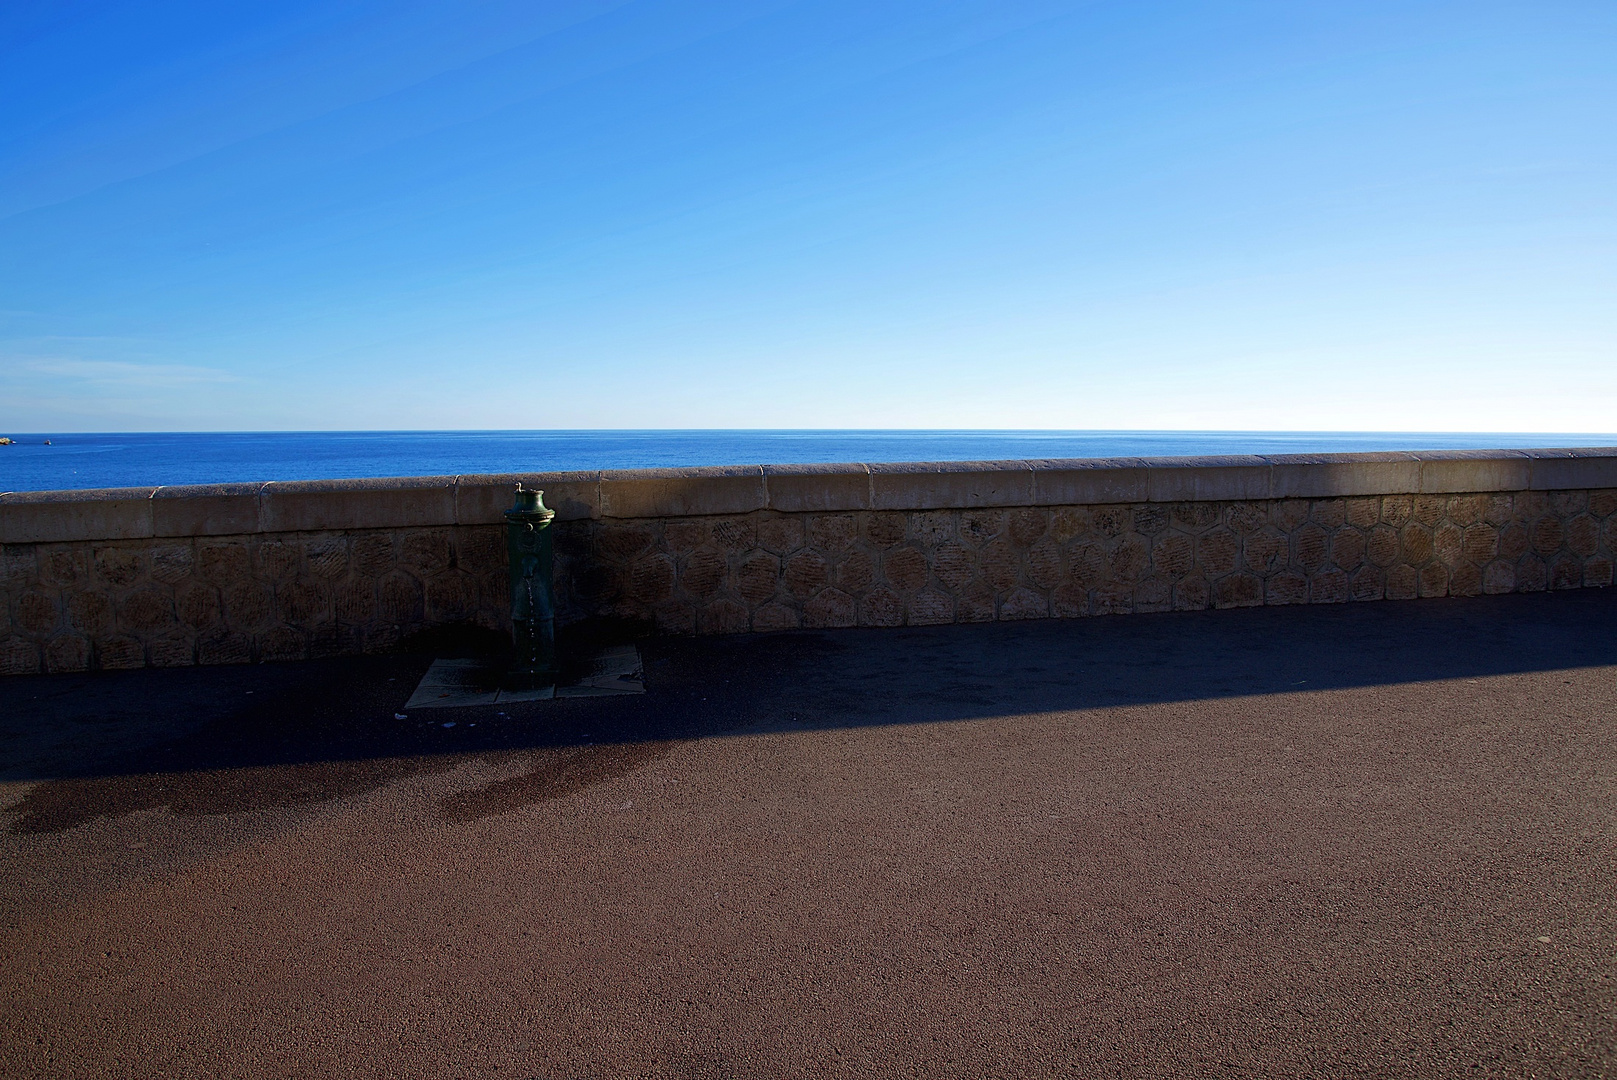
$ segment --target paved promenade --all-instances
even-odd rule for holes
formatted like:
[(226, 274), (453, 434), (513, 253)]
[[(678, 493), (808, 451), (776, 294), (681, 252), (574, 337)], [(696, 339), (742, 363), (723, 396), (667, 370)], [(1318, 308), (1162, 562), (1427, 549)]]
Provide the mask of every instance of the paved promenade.
[(1567, 593), (900, 630), (838, 631), (648, 642), (646, 695), (398, 714), (431, 656), (0, 679), (0, 1073), (10, 1077), (612, 1077), (1617, 1076), (1617, 589)]

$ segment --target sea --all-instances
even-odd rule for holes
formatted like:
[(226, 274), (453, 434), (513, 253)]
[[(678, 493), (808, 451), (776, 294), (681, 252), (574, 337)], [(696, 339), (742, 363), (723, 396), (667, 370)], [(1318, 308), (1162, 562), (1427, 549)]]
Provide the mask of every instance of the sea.
[(97, 433), (7, 433), (15, 442), (0, 446), (0, 492), (83, 489), (186, 484), (752, 464), (940, 461), (1519, 448), (1617, 445), (1617, 434), (1165, 431), (849, 430), (650, 430), (458, 431)]

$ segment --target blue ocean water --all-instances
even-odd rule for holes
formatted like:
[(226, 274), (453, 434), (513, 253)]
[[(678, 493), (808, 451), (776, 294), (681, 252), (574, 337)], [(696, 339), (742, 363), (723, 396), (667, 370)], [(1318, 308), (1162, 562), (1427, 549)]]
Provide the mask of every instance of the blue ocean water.
[(613, 430), (603, 431), (278, 432), (254, 433), (12, 434), (16, 444), (0, 447), (0, 492), (231, 482), (773, 463), (882, 462), (1373, 451), (1615, 445), (1615, 434), (1268, 432), (1167, 431)]

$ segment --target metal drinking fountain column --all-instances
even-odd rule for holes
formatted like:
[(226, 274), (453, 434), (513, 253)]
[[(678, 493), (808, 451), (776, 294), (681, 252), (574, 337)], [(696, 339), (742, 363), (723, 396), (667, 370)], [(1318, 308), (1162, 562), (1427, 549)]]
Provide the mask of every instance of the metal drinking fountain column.
[(543, 505), (541, 490), (525, 490), (519, 482), (513, 508), (506, 512), (514, 655), (504, 683), (509, 690), (531, 690), (554, 684), (556, 675), (554, 634), (553, 539), (550, 527), (555, 513)]

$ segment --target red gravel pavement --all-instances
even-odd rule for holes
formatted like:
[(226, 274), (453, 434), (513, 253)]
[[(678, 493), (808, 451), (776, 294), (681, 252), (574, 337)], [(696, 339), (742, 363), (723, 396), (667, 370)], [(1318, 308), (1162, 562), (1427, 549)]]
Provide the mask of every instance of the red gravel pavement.
[(7, 832), (0, 839), (0, 1071), (10, 1077), (449, 1077), (1612, 1076), (1617, 1061), (1617, 592), (895, 631), (855, 631), (647, 643), (648, 695), (393, 717), (428, 657), (14, 679), (0, 682)]

